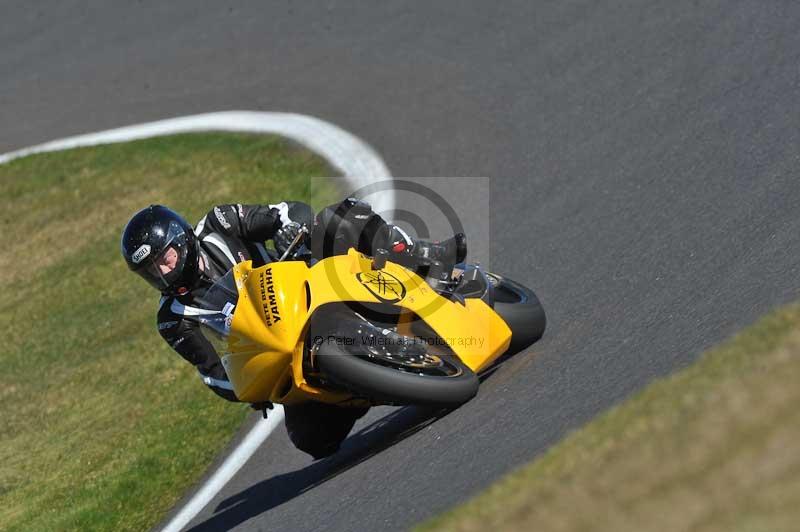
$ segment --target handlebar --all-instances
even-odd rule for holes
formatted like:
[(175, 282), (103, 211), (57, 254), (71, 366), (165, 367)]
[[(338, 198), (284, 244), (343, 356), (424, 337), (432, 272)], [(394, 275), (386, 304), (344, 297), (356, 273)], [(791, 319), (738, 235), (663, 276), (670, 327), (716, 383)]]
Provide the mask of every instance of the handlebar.
[(299, 232), (287, 248), (283, 254), (278, 260), (278, 262), (284, 261), (287, 257), (291, 255), (297, 245), (302, 241), (303, 237), (309, 233), (308, 228), (304, 225), (302, 225)]

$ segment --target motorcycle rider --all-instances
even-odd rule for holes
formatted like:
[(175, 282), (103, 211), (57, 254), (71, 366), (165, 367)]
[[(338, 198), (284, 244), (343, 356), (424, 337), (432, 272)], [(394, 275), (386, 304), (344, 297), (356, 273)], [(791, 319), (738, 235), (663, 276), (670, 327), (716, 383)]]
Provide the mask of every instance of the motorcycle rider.
[[(122, 233), (121, 251), (129, 268), (162, 293), (156, 321), (159, 333), (175, 351), (196, 367), (204, 383), (217, 394), (230, 401), (238, 401), (218, 355), (201, 330), (198, 319), (204, 310), (194, 306), (212, 284), (239, 262), (252, 260), (255, 267), (277, 260), (263, 244), (271, 238), (281, 256), (304, 226), (314, 225), (309, 244), (315, 259), (345, 252), (352, 246), (370, 256), (376, 248), (388, 249), (391, 260), (409, 266), (423, 258), (440, 260), (452, 264), (463, 261), (466, 255), (465, 237), (461, 233), (442, 243), (413, 240), (401, 229), (385, 222), (367, 203), (349, 197), (341, 203), (325, 208), (315, 218), (311, 206), (301, 202), (286, 201), (272, 205), (225, 204), (215, 206), (193, 227), (177, 213), (162, 205), (152, 205), (134, 214)], [(285, 422), (290, 438), (296, 447), (318, 458), (334, 454), (357, 420), (368, 409), (346, 408), (313, 402), (285, 407)]]

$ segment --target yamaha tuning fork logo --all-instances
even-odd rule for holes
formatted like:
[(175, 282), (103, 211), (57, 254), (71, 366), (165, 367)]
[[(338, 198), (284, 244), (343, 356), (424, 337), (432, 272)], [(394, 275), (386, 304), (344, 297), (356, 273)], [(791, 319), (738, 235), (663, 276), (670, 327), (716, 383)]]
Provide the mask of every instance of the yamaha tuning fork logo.
[(356, 277), (376, 298), (385, 303), (394, 303), (398, 302), (404, 298), (406, 294), (406, 289), (400, 280), (387, 272), (379, 271), (373, 272), (364, 272), (356, 274)]

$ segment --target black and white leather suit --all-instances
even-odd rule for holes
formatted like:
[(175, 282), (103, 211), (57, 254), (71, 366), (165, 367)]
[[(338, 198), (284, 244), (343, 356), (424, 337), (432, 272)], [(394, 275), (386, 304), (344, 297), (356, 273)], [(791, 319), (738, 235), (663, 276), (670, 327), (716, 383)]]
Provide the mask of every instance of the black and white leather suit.
[[(198, 318), (204, 311), (193, 305), (217, 279), (224, 275), (237, 263), (252, 259), (254, 266), (262, 266), (271, 260), (264, 243), (273, 237), (282, 224), (280, 205), (253, 205), (229, 204), (215, 206), (194, 226), (205, 270), (201, 280), (196, 287), (182, 295), (164, 296), (160, 300), (157, 321), (158, 331), (165, 341), (186, 360), (196, 367), (203, 382), (217, 394), (231, 401), (237, 400), (219, 357), (214, 348), (201, 331)], [(293, 221), (313, 219), (313, 212), (308, 205), (298, 202), (284, 202)]]

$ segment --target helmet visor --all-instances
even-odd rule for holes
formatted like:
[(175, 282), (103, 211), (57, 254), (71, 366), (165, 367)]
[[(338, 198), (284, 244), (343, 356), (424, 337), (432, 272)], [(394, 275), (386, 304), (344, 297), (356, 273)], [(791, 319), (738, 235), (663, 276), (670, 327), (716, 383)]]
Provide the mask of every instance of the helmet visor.
[(187, 236), (183, 228), (175, 222), (170, 222), (163, 249), (157, 254), (148, 256), (142, 261), (136, 272), (150, 284), (160, 291), (165, 291), (174, 287), (174, 285), (180, 278), (186, 265), (186, 261), (188, 253)]

